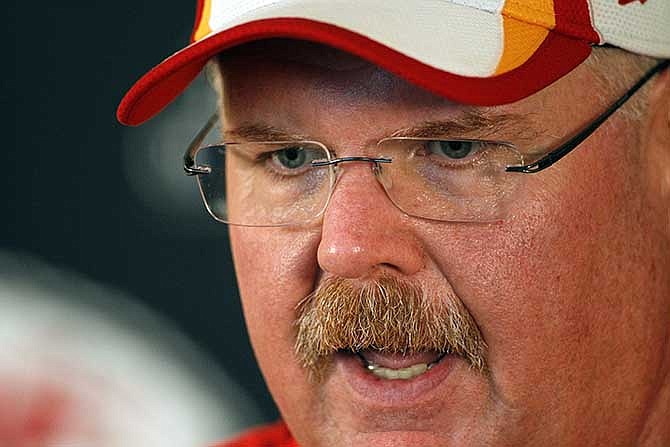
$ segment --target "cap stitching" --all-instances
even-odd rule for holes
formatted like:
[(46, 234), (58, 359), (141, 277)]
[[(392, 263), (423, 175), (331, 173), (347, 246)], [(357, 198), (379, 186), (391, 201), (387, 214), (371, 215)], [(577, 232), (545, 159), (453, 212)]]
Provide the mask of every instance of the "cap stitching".
[(642, 38), (638, 38), (635, 34), (631, 34), (626, 32), (624, 33), (618, 33), (614, 36), (617, 37), (625, 37), (634, 39), (637, 42), (646, 42), (663, 44), (667, 44), (669, 42), (665, 40), (658, 40)]

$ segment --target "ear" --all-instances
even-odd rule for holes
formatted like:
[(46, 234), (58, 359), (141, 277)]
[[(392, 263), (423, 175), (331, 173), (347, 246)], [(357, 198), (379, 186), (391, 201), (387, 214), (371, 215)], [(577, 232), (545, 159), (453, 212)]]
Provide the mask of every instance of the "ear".
[(670, 241), (670, 69), (665, 69), (653, 82), (652, 88), (649, 94), (649, 105), (647, 118), (642, 130), (642, 148), (646, 153), (644, 157), (647, 165), (649, 177), (649, 185), (651, 196), (660, 198), (660, 205), (665, 215), (666, 235)]

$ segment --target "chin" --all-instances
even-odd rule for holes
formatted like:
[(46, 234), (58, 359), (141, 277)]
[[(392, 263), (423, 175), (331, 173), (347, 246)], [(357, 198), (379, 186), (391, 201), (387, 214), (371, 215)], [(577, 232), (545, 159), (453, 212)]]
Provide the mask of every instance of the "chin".
[[(355, 446), (394, 447), (415, 446), (428, 447), (490, 445), (490, 435), (484, 428), (492, 426), (491, 392), (487, 378), (473, 369), (460, 357), (446, 356), (428, 370), (408, 379), (387, 379), (373, 374), (357, 356), (341, 352), (335, 355), (324, 382), (314, 385), (309, 413), (303, 405), (301, 422), (294, 421), (292, 431), (304, 447), (344, 447)], [(301, 407), (295, 401), (295, 408)]]
[(351, 435), (351, 442), (342, 444), (342, 445), (355, 446), (384, 447), (444, 447), (458, 445), (452, 443), (446, 438), (436, 433), (420, 431), (392, 431), (390, 432), (364, 433), (356, 433)]

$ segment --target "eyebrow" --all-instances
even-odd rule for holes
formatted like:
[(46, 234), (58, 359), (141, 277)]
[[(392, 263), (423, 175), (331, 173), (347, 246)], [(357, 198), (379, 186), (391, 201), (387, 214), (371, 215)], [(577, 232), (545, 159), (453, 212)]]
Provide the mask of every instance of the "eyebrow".
[(227, 140), (231, 137), (238, 137), (247, 141), (262, 142), (285, 141), (293, 141), (310, 139), (305, 136), (306, 135), (292, 133), (274, 126), (258, 123), (252, 123), (248, 124), (245, 124), (234, 129), (226, 130), (225, 135)]
[(541, 131), (535, 128), (533, 121), (526, 114), (510, 113), (487, 112), (471, 109), (450, 120), (427, 121), (410, 127), (400, 129), (394, 132), (390, 137), (413, 137), (417, 138), (454, 136), (465, 137), (487, 138), (493, 136), (503, 136), (508, 139), (535, 140)]
[[(486, 138), (503, 134), (506, 139), (525, 140), (535, 140), (541, 131), (534, 128), (534, 124), (527, 114), (486, 112), (474, 109), (470, 109), (451, 119), (443, 120), (426, 121), (412, 126), (399, 129), (391, 133), (388, 137), (422, 138), (433, 137), (455, 137)], [(226, 141), (235, 136), (246, 141), (260, 142), (312, 140), (313, 139), (303, 134), (292, 133), (286, 130), (271, 125), (260, 123), (248, 123), (233, 129), (225, 131)]]

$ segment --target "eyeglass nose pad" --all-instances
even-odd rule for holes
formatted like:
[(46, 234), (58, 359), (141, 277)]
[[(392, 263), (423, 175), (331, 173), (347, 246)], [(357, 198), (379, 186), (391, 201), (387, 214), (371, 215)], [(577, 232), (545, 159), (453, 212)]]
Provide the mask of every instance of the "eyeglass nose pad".
[(383, 168), (379, 163), (375, 163), (372, 168), (374, 174), (377, 179), (384, 188), (385, 190), (389, 190), (392, 186), (393, 183), (389, 176), (383, 175)]

